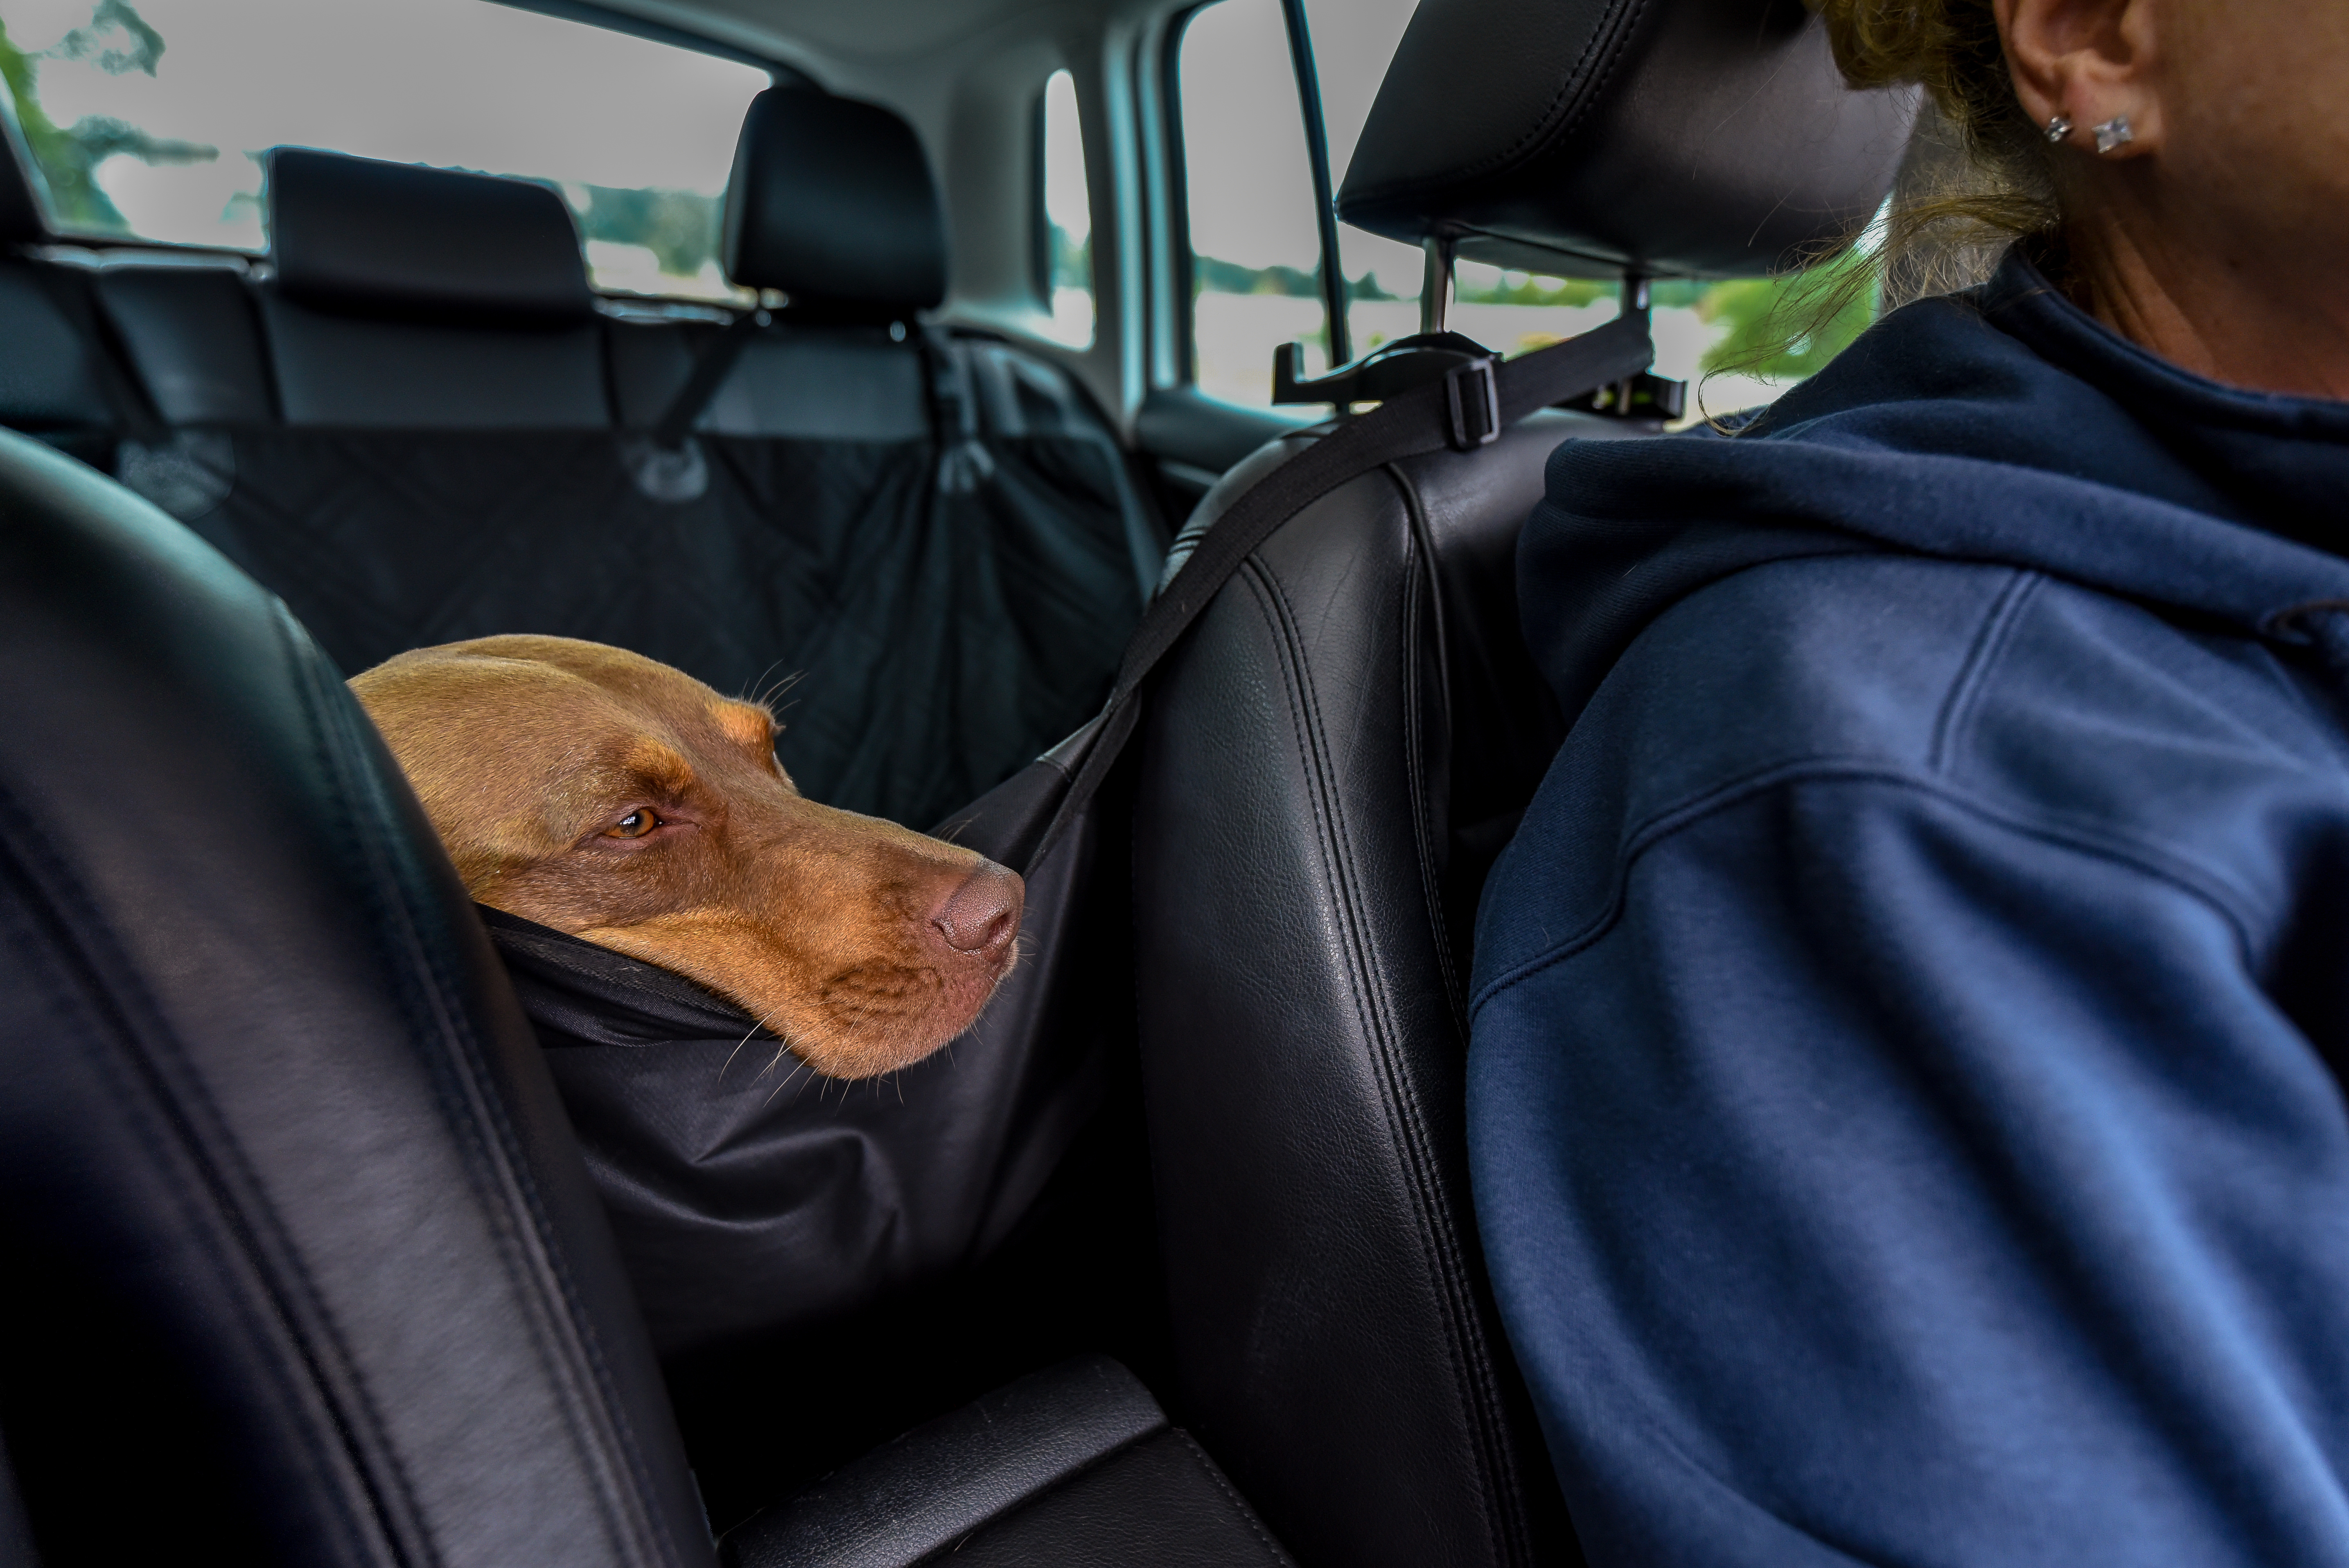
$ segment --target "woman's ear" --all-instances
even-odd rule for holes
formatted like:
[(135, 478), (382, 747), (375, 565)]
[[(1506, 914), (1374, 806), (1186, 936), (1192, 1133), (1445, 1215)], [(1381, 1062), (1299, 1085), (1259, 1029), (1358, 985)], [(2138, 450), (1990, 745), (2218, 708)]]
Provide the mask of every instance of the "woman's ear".
[[(2163, 118), (2155, 67), (2158, 45), (2155, 0), (1994, 0), (1994, 11), (2019, 101), (2034, 122), (2045, 127), (2061, 118), (2071, 129), (2056, 139), (2116, 159), (2140, 156), (2159, 150)], [(2126, 121), (2127, 139), (2098, 138), (2095, 128)]]

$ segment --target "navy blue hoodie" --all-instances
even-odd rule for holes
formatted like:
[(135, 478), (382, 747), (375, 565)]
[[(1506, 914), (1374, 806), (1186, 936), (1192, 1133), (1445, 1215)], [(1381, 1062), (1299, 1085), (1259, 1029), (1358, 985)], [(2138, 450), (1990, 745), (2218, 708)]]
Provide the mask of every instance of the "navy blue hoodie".
[(2014, 257), (1985, 290), (1898, 311), (1739, 438), (1567, 444), (1520, 549), (1526, 634), (1573, 727), (1486, 892), (1478, 929), (1469, 1097), (1476, 1206), (1502, 1310), (1586, 1547), (1595, 1564), (2349, 1564), (2349, 405), (2241, 393), (2183, 373), (2095, 325)]

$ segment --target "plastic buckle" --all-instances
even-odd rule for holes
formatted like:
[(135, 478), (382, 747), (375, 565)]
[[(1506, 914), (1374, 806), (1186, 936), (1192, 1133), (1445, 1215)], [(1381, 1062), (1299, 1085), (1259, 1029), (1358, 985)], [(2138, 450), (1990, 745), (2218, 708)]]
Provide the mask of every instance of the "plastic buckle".
[(1449, 369), (1444, 376), (1449, 421), (1447, 436), (1453, 449), (1464, 452), (1496, 441), (1501, 431), (1502, 420), (1493, 359), (1484, 357)]

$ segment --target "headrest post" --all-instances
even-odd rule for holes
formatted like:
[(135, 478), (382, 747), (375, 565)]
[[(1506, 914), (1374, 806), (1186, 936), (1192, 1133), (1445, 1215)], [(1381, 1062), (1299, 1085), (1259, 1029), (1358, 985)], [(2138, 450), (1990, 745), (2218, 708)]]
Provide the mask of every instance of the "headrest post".
[(1424, 260), (1419, 331), (1423, 335), (1444, 332), (1454, 285), (1454, 242), (1448, 235), (1428, 235), (1422, 242)]
[(1651, 281), (1647, 276), (1635, 273), (1627, 273), (1622, 279), (1620, 300), (1620, 314), (1627, 316), (1636, 315), (1644, 318), (1649, 315), (1651, 307)]

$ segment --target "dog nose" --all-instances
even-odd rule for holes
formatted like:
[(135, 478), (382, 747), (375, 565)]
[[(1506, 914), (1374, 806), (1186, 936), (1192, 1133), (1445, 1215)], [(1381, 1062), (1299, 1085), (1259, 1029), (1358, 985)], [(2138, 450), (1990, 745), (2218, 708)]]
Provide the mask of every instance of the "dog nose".
[(952, 949), (977, 955), (998, 950), (1011, 940), (1019, 927), (1024, 902), (1024, 883), (1018, 874), (991, 861), (982, 861), (936, 912), (931, 920)]

